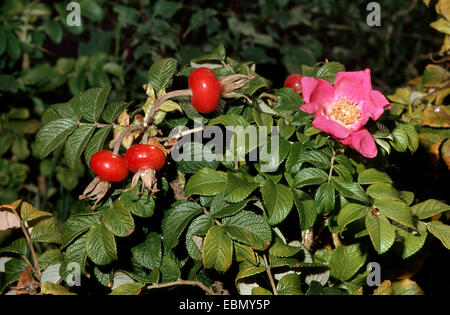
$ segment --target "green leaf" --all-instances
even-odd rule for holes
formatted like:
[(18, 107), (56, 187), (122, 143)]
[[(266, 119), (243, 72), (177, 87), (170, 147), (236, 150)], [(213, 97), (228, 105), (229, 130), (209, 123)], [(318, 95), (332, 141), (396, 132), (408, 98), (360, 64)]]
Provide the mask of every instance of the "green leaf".
[[(260, 155), (259, 159), (261, 166), (261, 170), (268, 173), (276, 171), (280, 165), (282, 163), (289, 153), (291, 146), (290, 142), (282, 137), (277, 136), (273, 136), (268, 139), (267, 143), (263, 145)], [(275, 145), (272, 144), (275, 140)], [(274, 147), (272, 150), (272, 145)]]
[(243, 243), (250, 246), (254, 249), (259, 250), (264, 250), (269, 246), (272, 236), (270, 227), (263, 217), (249, 211), (242, 211), (231, 217), (227, 217), (222, 220), (223, 229), (232, 239)]
[(168, 256), (164, 256), (162, 260), (160, 269), (162, 277), (162, 283), (167, 282), (174, 281), (178, 280), (181, 276), (181, 272), (179, 267), (175, 261), (173, 259)]
[(318, 70), (315, 77), (318, 78), (323, 79), (333, 84), (336, 78), (337, 73), (339, 72), (343, 72), (345, 71), (345, 67), (341, 64), (337, 62), (328, 62), (318, 69)]
[(254, 265), (258, 265), (258, 258), (253, 249), (250, 247), (237, 242), (233, 242), (234, 246), (235, 258), (236, 262), (248, 261)]
[(235, 114), (227, 114), (225, 115), (221, 115), (209, 121), (208, 126), (212, 126), (214, 125), (221, 124), (226, 127), (229, 126), (241, 126), (245, 128), (251, 125), (249, 123), (243, 116)]
[(233, 203), (239, 202), (243, 200), (249, 196), (259, 185), (255, 183), (248, 182), (245, 178), (238, 173), (234, 174), (233, 172), (227, 172), (227, 180), (223, 196), (226, 201)]
[(279, 97), (279, 99), (275, 105), (275, 109), (281, 113), (281, 114), (287, 118), (290, 114), (299, 110), (299, 105), (304, 103), (300, 95), (294, 92), (294, 90), (290, 88), (281, 88), (275, 92), (275, 95)]
[(90, 229), (87, 234), (86, 245), (86, 249), (88, 257), (97, 265), (107, 265), (117, 259), (117, 251), (116, 242), (114, 236), (107, 228), (104, 224), (94, 224)]
[(30, 235), (31, 240), (35, 242), (42, 242), (55, 243), (62, 244), (62, 237), (60, 225), (59, 221), (54, 217), (51, 218), (45, 219), (36, 224), (33, 229)]
[(411, 207), (411, 209), (412, 213), (418, 217), (418, 219), (423, 219), (428, 218), (445, 211), (449, 211), (450, 210), (450, 206), (437, 200), (433, 199), (430, 199), (415, 205)]
[(36, 148), (40, 159), (42, 159), (46, 157), (54, 150), (65, 140), (67, 136), (73, 132), (77, 126), (76, 122), (71, 119), (59, 119), (52, 121), (40, 129), (37, 135), (36, 140)]
[(202, 213), (203, 211), (202, 207), (196, 203), (190, 202), (182, 201), (175, 203), (166, 213), (162, 225), (163, 234), (164, 240), (164, 244), (169, 248), (175, 247), (178, 243), (179, 238), (181, 234), (187, 226), (190, 221), (196, 216)]
[(320, 169), (316, 168), (304, 168), (297, 173), (294, 178), (294, 183), (296, 188), (300, 188), (306, 186), (313, 185), (317, 185), (321, 184), (327, 180), (328, 176), (328, 174), (324, 171)]
[(408, 279), (403, 279), (405, 280), (396, 281), (392, 283), (392, 287), (394, 291), (394, 295), (424, 295), (423, 291), (415, 281)]
[(119, 286), (113, 290), (112, 291), (109, 295), (138, 295), (141, 291), (141, 289), (146, 285), (144, 284), (139, 282), (136, 282), (132, 283), (127, 283)]
[(291, 210), (293, 205), (293, 193), (289, 188), (284, 185), (280, 184), (276, 184), (269, 179), (262, 188), (262, 195), (265, 207), (269, 215), (268, 224), (275, 225), (281, 222), (287, 217)]
[(341, 193), (344, 197), (349, 198), (360, 201), (366, 204), (370, 204), (370, 202), (367, 196), (360, 186), (356, 183), (348, 183), (343, 180), (340, 178), (333, 176), (331, 179), (333, 184), (337, 191)]
[(107, 208), (102, 219), (102, 223), (115, 235), (120, 237), (124, 237), (129, 235), (134, 232), (135, 227), (134, 220), (129, 211), (119, 199), (114, 201), (112, 208), (111, 206)]
[(377, 183), (370, 185), (367, 189), (367, 194), (373, 198), (376, 199), (389, 199), (400, 200), (400, 195), (398, 191), (390, 184), (384, 183)]
[(287, 245), (282, 239), (276, 236), (275, 241), (269, 250), (270, 255), (272, 255), (278, 257), (289, 257), (293, 256), (302, 250), (302, 247)]
[(47, 20), (44, 24), (44, 28), (45, 32), (49, 35), (50, 38), (54, 43), (59, 44), (62, 40), (63, 34), (63, 30), (61, 25), (59, 22), (52, 20)]
[(158, 268), (161, 266), (162, 253), (161, 240), (159, 235), (155, 232), (151, 232), (146, 238), (143, 242), (136, 246), (131, 249), (133, 258), (136, 262), (142, 266), (151, 270)]
[(221, 192), (224, 188), (227, 180), (227, 176), (226, 172), (216, 171), (209, 168), (204, 168), (200, 170), (189, 179), (186, 185), (185, 190), (186, 195), (189, 196), (195, 194), (206, 196), (212, 196), (216, 195)]
[(298, 162), (306, 162), (310, 163), (316, 167), (318, 168), (325, 169), (325, 170), (330, 168), (331, 162), (331, 155), (322, 151), (306, 151), (308, 152), (304, 152), (297, 158)]
[(340, 232), (342, 233), (347, 225), (351, 223), (364, 217), (370, 209), (370, 208), (364, 205), (353, 203), (347, 203), (341, 210), (338, 215), (337, 218), (337, 222)]
[(17, 239), (12, 242), (7, 246), (2, 248), (0, 248), (0, 254), (3, 253), (12, 253), (20, 255), (27, 256), (29, 251), (26, 239), (23, 237)]
[(18, 89), (18, 83), (14, 76), (5, 74), (0, 74), (0, 91), (4, 91), (13, 93), (17, 93)]
[(132, 102), (112, 102), (114, 103), (109, 103), (106, 107), (101, 117), (106, 122), (111, 124), (112, 123), (116, 120), (118, 116), (132, 104)]
[(301, 290), (301, 281), (299, 275), (295, 273), (289, 273), (282, 277), (279, 281), (277, 285), (277, 291), (279, 295), (303, 295), (303, 292)]
[(237, 284), (239, 280), (253, 276), (262, 273), (266, 271), (266, 267), (264, 266), (255, 266), (249, 262), (247, 261), (243, 261), (239, 266), (239, 271), (237, 275), (236, 274), (235, 283)]
[(25, 260), (21, 259), (17, 259), (13, 258), (5, 263), (5, 276), (2, 282), (3, 287), (0, 287), (0, 292), (3, 292), (6, 287), (12, 284), (18, 280), (20, 276), (29, 266), (29, 265)]
[(326, 212), (330, 212), (334, 209), (335, 203), (335, 191), (333, 185), (330, 183), (324, 183), (320, 185), (315, 194), (315, 198), (316, 208), (319, 213)]
[(18, 60), (20, 58), (21, 54), (21, 45), (19, 40), (15, 33), (11, 31), (10, 31), (8, 32), (7, 33), (7, 43), (8, 41), (7, 48), (7, 52), (10, 57), (14, 60)]
[(0, 56), (6, 51), (7, 45), (7, 31), (3, 25), (0, 25)]
[(25, 137), (19, 137), (15, 138), (11, 148), (11, 151), (16, 158), (20, 161), (20, 160), (24, 160), (29, 156), (30, 152), (29, 148), (28, 147), (28, 143)]
[(226, 51), (223, 45), (221, 43), (220, 45), (216, 47), (214, 51), (210, 53), (203, 56), (197, 58), (191, 59), (191, 62), (196, 63), (202, 62), (205, 61), (221, 61), (225, 60), (226, 55)]
[(100, 117), (102, 113), (107, 99), (110, 92), (110, 87), (106, 88), (92, 88), (82, 93), (79, 100), (81, 105), (81, 112), (84, 118), (91, 122), (97, 122)]
[(300, 225), (301, 230), (305, 230), (311, 228), (314, 224), (318, 213), (316, 209), (314, 200), (307, 194), (299, 190), (294, 190), (294, 201), (299, 215)]
[(174, 159), (177, 162), (178, 170), (184, 173), (189, 173), (193, 174), (198, 172), (200, 169), (204, 168), (217, 169), (220, 163), (217, 160), (216, 154), (213, 152), (209, 146), (205, 146), (201, 143), (197, 142), (191, 142), (185, 143), (182, 147), (182, 153)]
[(128, 191), (121, 194), (120, 199), (125, 207), (133, 214), (139, 217), (148, 218), (153, 216), (155, 207), (155, 201), (153, 196), (145, 195), (141, 195), (139, 186), (137, 186), (132, 190)]
[(395, 238), (395, 228), (383, 214), (379, 213), (378, 216), (374, 215), (370, 212), (367, 212), (365, 220), (365, 224), (371, 240), (374, 247), (379, 254), (382, 254), (389, 250), (389, 248), (393, 245)]
[(303, 163), (303, 162), (300, 161), (301, 157), (305, 150), (305, 147), (299, 142), (294, 142), (291, 147), (291, 150), (288, 158), (286, 162), (285, 167), (286, 171), (292, 174), (297, 173), (300, 169)]
[(164, 58), (166, 59), (161, 59), (154, 63), (149, 70), (148, 75), (148, 81), (153, 88), (157, 95), (163, 88), (165, 88), (171, 78), (174, 74), (176, 70), (177, 65), (177, 61), (172, 58)]
[(427, 222), (427, 227), (428, 231), (438, 238), (447, 249), (450, 249), (450, 226), (438, 221), (433, 221), (428, 223)]
[(211, 204), (210, 211), (211, 216), (214, 218), (222, 218), (228, 216), (234, 215), (235, 214), (244, 208), (248, 202), (248, 200), (244, 200), (240, 202), (232, 204), (226, 202), (223, 197), (223, 193), (219, 193), (213, 200)]
[(63, 263), (64, 259), (64, 257), (62, 253), (61, 253), (59, 249), (50, 249), (41, 254), (38, 258), (38, 263), (42, 271), (48, 268), (49, 266), (57, 264)]
[(204, 240), (202, 256), (203, 258), (203, 264), (205, 268), (213, 268), (219, 271), (224, 272), (228, 270), (232, 263), (233, 253), (233, 242), (229, 236), (225, 232), (223, 228), (219, 226), (213, 226), (208, 232)]
[(358, 181), (361, 185), (368, 184), (381, 183), (385, 183), (392, 184), (392, 181), (390, 177), (385, 173), (373, 168), (371, 168), (365, 170), (359, 174)]
[(64, 254), (64, 260), (60, 268), (60, 274), (63, 279), (68, 283), (74, 283), (75, 279), (73, 278), (80, 275), (85, 274), (85, 266), (87, 257), (86, 244), (87, 235), (86, 234), (74, 241), (71, 245), (67, 247), (66, 251)]
[(200, 236), (204, 236), (208, 231), (214, 224), (214, 220), (210, 216), (206, 215), (201, 215), (193, 220), (188, 229), (186, 235), (186, 248), (190, 257), (196, 260), (200, 259), (202, 254), (201, 252), (203, 240)]
[(427, 236), (427, 226), (423, 221), (418, 221), (417, 226), (417, 231), (411, 231), (410, 229), (396, 228), (399, 237), (401, 240), (401, 244), (399, 247), (403, 259), (408, 258), (420, 250), (423, 246), (426, 240)]
[(20, 204), (20, 213), (21, 217), (24, 222), (30, 221), (35, 219), (45, 217), (51, 216), (53, 215), (49, 212), (41, 211), (32, 206), (30, 203), (23, 201)]
[(64, 224), (62, 231), (62, 249), (68, 245), (77, 237), (83, 233), (89, 230), (91, 226), (97, 223), (100, 223), (99, 217), (97, 213), (91, 215), (78, 215), (70, 216)]
[(95, 125), (84, 125), (79, 127), (68, 137), (64, 150), (64, 157), (67, 164), (70, 168), (74, 168), (79, 161), (79, 159), (83, 151), (95, 130)]
[(91, 158), (93, 154), (103, 149), (104, 145), (105, 142), (112, 128), (112, 126), (106, 126), (97, 130), (90, 139), (85, 148), (84, 153), (86, 164), (89, 165), (90, 158)]
[(377, 199), (374, 204), (375, 206), (382, 214), (391, 219), (408, 227), (415, 228), (414, 226), (412, 214), (410, 207), (402, 201), (398, 200), (382, 199)]
[(329, 266), (331, 269), (331, 276), (335, 278), (340, 280), (345, 281), (351, 278), (364, 264), (366, 260), (366, 254), (362, 252), (359, 244), (354, 244), (347, 246), (343, 245), (339, 245), (333, 252), (330, 258), (329, 262)]

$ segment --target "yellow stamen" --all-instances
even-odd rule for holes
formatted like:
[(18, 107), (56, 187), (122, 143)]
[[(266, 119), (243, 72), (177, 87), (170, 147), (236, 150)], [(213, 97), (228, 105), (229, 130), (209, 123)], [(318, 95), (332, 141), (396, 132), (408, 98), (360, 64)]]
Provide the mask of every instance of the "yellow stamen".
[(336, 101), (332, 104), (330, 108), (329, 115), (335, 120), (345, 125), (350, 125), (360, 120), (362, 117), (360, 109), (357, 107), (358, 103), (343, 97), (342, 97)]

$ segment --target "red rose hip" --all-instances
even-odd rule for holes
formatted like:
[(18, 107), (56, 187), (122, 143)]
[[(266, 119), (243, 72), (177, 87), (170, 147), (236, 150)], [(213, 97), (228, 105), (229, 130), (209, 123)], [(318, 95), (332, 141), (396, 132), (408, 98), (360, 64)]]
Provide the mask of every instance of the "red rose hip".
[(160, 170), (165, 164), (166, 157), (164, 152), (158, 147), (154, 145), (144, 144), (137, 144), (132, 146), (126, 151), (125, 156), (125, 162), (128, 169), (134, 173), (138, 172), (139, 170), (143, 171), (149, 169)]
[(299, 74), (293, 74), (289, 76), (288, 76), (285, 81), (284, 83), (284, 87), (292, 88), (296, 93), (298, 93), (302, 91), (301, 78), (302, 80), (303, 76)]
[(124, 158), (118, 155), (113, 154), (111, 151), (106, 150), (102, 150), (97, 152), (91, 157), (89, 165), (93, 172), (102, 180), (110, 182), (119, 182), (124, 180), (128, 175), (128, 169), (126, 166)]
[(221, 90), (219, 82), (216, 77), (214, 73), (211, 69), (205, 67), (201, 67), (196, 69), (190, 74), (188, 82), (190, 88), (192, 92), (191, 101), (192, 105), (198, 112), (205, 113), (210, 113), (214, 111), (218, 106), (221, 94)]

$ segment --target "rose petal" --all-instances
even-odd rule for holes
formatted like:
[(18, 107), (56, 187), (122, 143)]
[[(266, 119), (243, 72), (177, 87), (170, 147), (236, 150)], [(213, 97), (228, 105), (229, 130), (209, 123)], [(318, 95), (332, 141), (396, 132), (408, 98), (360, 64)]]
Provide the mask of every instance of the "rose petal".
[(315, 103), (324, 106), (329, 103), (331, 103), (334, 99), (334, 89), (332, 85), (328, 82), (322, 79), (318, 79), (310, 77), (303, 77), (301, 81), (303, 97), (305, 103)]
[(373, 138), (367, 129), (361, 129), (361, 130), (351, 134), (350, 136), (344, 139), (337, 140), (346, 145), (350, 145), (359, 152), (365, 157), (369, 158), (373, 158), (377, 156), (377, 148), (375, 142)]
[(385, 106), (388, 110), (392, 107), (389, 102), (384, 95), (380, 92), (376, 90), (372, 90), (370, 94), (371, 106), (371, 117), (374, 121), (375, 120), (379, 119), (380, 117), (384, 112), (384, 108)]
[(343, 97), (357, 102), (361, 101), (369, 95), (372, 90), (370, 71), (369, 69), (365, 69), (364, 71), (338, 72), (335, 82), (334, 86), (335, 90), (335, 95), (336, 99)]
[(321, 130), (329, 134), (338, 139), (341, 139), (346, 138), (350, 136), (350, 132), (342, 125), (337, 122), (334, 121), (327, 118), (323, 115), (320, 113), (316, 112), (315, 118), (312, 124), (314, 128)]
[(306, 103), (308, 104), (301, 105), (300, 108), (303, 111), (310, 114), (314, 114), (316, 110), (317, 109), (322, 107), (317, 104), (313, 103)]

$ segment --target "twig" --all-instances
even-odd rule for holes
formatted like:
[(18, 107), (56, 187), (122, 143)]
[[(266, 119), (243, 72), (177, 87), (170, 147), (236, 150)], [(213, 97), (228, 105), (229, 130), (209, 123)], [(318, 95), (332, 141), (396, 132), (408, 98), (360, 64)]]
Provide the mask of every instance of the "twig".
[(181, 96), (188, 96), (192, 95), (192, 93), (191, 89), (187, 89), (183, 90), (177, 90), (169, 92), (165, 94), (158, 99), (155, 104), (152, 105), (149, 115), (145, 118), (144, 126), (148, 126), (152, 121), (156, 113), (156, 112), (163, 103), (167, 100), (174, 97)]
[(12, 210), (19, 220), (20, 224), (20, 226), (24, 234), (27, 241), (27, 244), (31, 252), (32, 257), (34, 262), (34, 266), (28, 261), (33, 268), (37, 278), (38, 278), (39, 281), (41, 278), (41, 271), (39, 265), (37, 256), (35, 250), (33, 246), (33, 243), (31, 239), (27, 229), (18, 213), (14, 207), (12, 207)]
[(437, 93), (442, 90), (449, 88), (450, 88), (450, 83), (446, 84), (446, 85), (435, 90), (414, 101), (415, 104), (418, 104), (429, 97)]
[(331, 165), (328, 177), (328, 183), (330, 183), (331, 179), (334, 166), (335, 157), (336, 153), (334, 149), (332, 149), (332, 156), (330, 164), (331, 164)]
[(266, 266), (266, 271), (268, 275), (269, 279), (272, 289), (274, 295), (278, 295), (278, 294), (275, 283), (273, 276), (271, 272), (270, 263), (269, 265), (267, 257), (264, 253), (263, 257), (265, 266)]
[(188, 280), (178, 279), (178, 280), (170, 282), (157, 284), (153, 284), (147, 287), (146, 289), (154, 289), (168, 287), (180, 285), (188, 285), (200, 287), (203, 290), (208, 294), (211, 295), (219, 295), (219, 294), (213, 291), (200, 281)]
[(181, 132), (176, 134), (176, 135), (168, 137), (160, 138), (157, 139), (160, 141), (166, 141), (173, 140), (177, 139), (177, 140), (187, 135), (191, 134), (205, 130), (205, 127), (203, 126)]
[(125, 136), (130, 132), (137, 130), (143, 129), (144, 127), (140, 125), (134, 125), (126, 127), (123, 131), (122, 129), (122, 131), (116, 139), (114, 145), (113, 154), (118, 154), (122, 142)]

